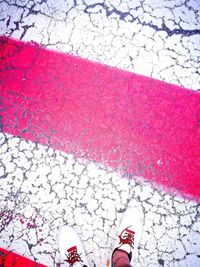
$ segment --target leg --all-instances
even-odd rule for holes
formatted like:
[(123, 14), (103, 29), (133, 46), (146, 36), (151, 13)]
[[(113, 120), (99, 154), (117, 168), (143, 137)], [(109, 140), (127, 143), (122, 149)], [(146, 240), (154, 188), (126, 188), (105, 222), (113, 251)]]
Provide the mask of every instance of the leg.
[(113, 266), (116, 267), (133, 267), (130, 265), (130, 261), (129, 256), (125, 251), (118, 249), (113, 255), (112, 259), (113, 263)]
[(137, 253), (137, 249), (141, 238), (142, 233), (143, 221), (143, 213), (141, 209), (133, 208), (129, 208), (125, 213), (122, 219), (118, 232), (118, 236), (111, 259), (111, 266), (114, 267), (131, 267), (134, 259)]

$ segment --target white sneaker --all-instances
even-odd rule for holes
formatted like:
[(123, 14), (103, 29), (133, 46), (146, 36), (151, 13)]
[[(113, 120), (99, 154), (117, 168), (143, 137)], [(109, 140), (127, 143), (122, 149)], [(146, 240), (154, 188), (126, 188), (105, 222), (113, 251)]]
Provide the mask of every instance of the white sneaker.
[(112, 261), (113, 255), (118, 249), (121, 250), (125, 251), (127, 253), (130, 260), (130, 264), (133, 264), (132, 260), (136, 257), (137, 253), (137, 251), (141, 238), (142, 234), (143, 222), (143, 213), (141, 208), (141, 210), (137, 208), (128, 208), (130, 209), (126, 210), (122, 218), (119, 228), (118, 233), (118, 237), (116, 241), (112, 255), (111, 262), (112, 266), (114, 266)]
[(59, 240), (59, 248), (62, 259), (66, 264), (66, 267), (89, 267), (89, 265), (83, 246), (81, 241), (79, 237), (75, 231), (70, 227), (69, 226), (65, 226), (60, 229), (58, 238)]

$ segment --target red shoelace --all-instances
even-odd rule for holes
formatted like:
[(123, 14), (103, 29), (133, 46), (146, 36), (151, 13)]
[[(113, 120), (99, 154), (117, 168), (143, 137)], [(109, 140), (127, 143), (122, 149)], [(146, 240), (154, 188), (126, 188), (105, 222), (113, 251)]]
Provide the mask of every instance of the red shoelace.
[(120, 245), (127, 244), (131, 246), (133, 249), (134, 247), (134, 238), (135, 232), (127, 228), (130, 228), (128, 227), (124, 229), (119, 236), (120, 241), (119, 243)]
[(74, 266), (72, 265), (77, 262), (82, 262), (81, 258), (77, 251), (77, 247), (75, 246), (72, 247), (67, 250), (68, 254), (67, 255), (66, 254), (67, 258), (68, 259), (64, 260), (70, 264), (70, 266)]

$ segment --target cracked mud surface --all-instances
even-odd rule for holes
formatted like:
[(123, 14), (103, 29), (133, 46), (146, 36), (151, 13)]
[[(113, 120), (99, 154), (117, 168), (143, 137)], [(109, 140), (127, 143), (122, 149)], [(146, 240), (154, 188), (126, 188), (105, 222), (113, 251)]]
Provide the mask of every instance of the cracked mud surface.
[[(156, 189), (148, 183), (141, 182), (140, 178), (127, 176), (122, 177), (119, 173), (102, 165), (83, 159), (78, 159), (71, 155), (0, 132), (0, 245), (48, 266), (65, 266), (61, 261), (57, 244), (57, 236), (59, 227), (65, 224), (73, 226), (83, 240), (91, 265), (104, 266), (107, 258), (109, 258), (116, 238), (117, 226), (126, 208), (133, 205), (141, 205), (145, 215), (144, 232), (139, 249), (135, 266), (200, 267), (200, 207), (198, 203), (169, 195)], [(0, 34), (25, 41), (31, 41), (50, 49), (79, 56), (126, 70), (196, 90), (200, 90), (200, 4), (198, 0), (192, 0), (180, 1), (176, 0), (160, 1), (146, 0), (124, 1), (56, 0), (0, 0)], [(2, 119), (0, 115), (0, 131), (3, 130)]]
[(200, 215), (200, 207), (197, 203), (168, 195), (152, 187), (147, 183), (142, 183), (136, 178), (129, 180), (110, 169), (106, 169), (102, 166), (82, 159), (77, 159), (71, 155), (56, 151), (50, 148), (22, 140), (1, 132), (0, 137), (0, 204), (1, 221), (0, 234), (1, 246), (8, 248), (48, 266), (58, 266), (60, 261), (57, 243), (57, 236), (59, 227), (65, 224), (72, 226), (80, 235), (83, 241), (91, 264), (95, 263), (99, 266), (104, 266), (106, 260), (110, 255), (116, 236), (117, 226), (123, 213), (128, 206), (141, 205), (145, 215), (144, 232), (138, 252), (138, 256), (135, 266), (200, 266)]
[(199, 47), (200, 41), (200, 5), (198, 0), (192, 0), (180, 1), (176, 0), (170, 1), (154, 1), (150, 0), (138, 1), (82, 1), (76, 0), (72, 1), (59, 1), (43, 0), (39, 1), (27, 0), (1, 0), (0, 5), (0, 11), (1, 15), (0, 24), (0, 33), (7, 36), (12, 37), (26, 41), (34, 41), (47, 47), (58, 51), (70, 53), (86, 58), (123, 69), (131, 71), (158, 79), (196, 90), (200, 89), (199, 69), (200, 51)]

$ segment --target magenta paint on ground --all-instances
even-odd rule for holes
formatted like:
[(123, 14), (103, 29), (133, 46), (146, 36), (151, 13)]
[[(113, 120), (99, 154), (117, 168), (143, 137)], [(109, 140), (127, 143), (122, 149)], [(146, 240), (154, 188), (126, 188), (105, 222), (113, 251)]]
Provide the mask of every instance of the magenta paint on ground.
[(79, 157), (85, 157), (134, 175), (140, 176), (166, 188), (172, 192), (172, 190), (199, 200), (200, 194), (200, 94), (196, 92), (149, 78), (95, 63), (69, 55), (49, 51), (33, 43), (25, 43), (1, 37), (0, 41), (1, 51), (1, 81), (0, 85), (1, 95), (1, 117), (3, 130), (14, 135), (62, 150), (68, 153), (72, 153)]

